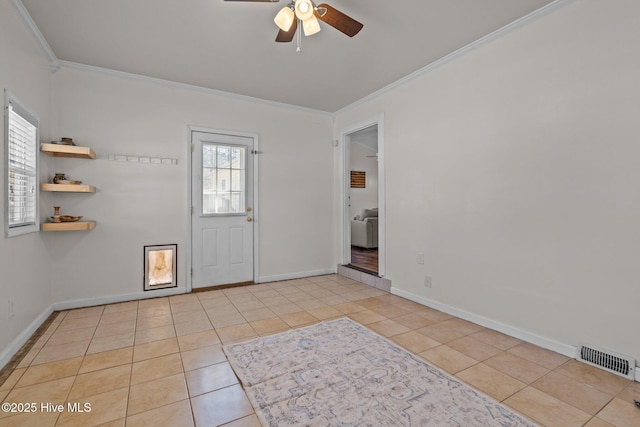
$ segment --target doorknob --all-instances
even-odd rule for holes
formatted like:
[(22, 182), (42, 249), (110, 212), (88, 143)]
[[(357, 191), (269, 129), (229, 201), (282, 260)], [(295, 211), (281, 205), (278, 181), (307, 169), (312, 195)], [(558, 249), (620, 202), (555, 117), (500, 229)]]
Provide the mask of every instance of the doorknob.
[(249, 212), (253, 211), (252, 210), (252, 208), (251, 207), (247, 207), (246, 211)]
[(252, 217), (247, 217), (247, 222), (252, 222), (253, 221)]

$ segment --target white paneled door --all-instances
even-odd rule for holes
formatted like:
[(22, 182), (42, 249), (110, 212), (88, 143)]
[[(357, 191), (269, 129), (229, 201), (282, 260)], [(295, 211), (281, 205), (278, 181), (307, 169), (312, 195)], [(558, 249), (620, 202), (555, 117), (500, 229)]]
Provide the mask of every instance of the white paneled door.
[(192, 256), (192, 289), (221, 285), (254, 281), (254, 212), (253, 208), (254, 192), (253, 185), (254, 137), (220, 133), (192, 131), (192, 138)]

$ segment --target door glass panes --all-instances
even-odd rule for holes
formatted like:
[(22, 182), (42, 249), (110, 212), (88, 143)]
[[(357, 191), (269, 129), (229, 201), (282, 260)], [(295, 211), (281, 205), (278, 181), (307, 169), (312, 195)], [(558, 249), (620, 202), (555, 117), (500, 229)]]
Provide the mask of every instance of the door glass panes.
[(202, 152), (203, 163), (202, 168), (203, 185), (202, 190), (202, 214), (244, 214), (246, 210), (246, 189), (245, 185), (246, 169), (246, 147), (231, 146), (212, 143), (203, 143)]

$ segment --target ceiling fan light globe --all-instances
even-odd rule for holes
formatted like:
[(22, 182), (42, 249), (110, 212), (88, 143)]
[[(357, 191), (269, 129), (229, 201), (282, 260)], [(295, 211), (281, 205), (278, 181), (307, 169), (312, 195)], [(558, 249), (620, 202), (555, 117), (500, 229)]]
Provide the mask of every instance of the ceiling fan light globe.
[(313, 17), (314, 9), (311, 0), (296, 0), (295, 5), (295, 13), (299, 20), (305, 21), (312, 17)]
[(314, 16), (312, 16), (312, 17), (304, 21), (303, 22), (303, 28), (305, 36), (310, 36), (317, 33), (321, 30), (318, 19)]
[(274, 21), (279, 28), (284, 31), (289, 31), (292, 25), (295, 18), (295, 12), (288, 7), (283, 7), (278, 13), (274, 19)]

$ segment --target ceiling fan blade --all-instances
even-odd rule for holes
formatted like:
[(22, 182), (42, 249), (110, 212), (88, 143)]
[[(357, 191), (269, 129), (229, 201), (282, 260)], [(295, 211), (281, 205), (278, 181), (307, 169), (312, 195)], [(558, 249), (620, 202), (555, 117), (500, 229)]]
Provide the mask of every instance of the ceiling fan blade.
[(278, 42), (290, 42), (293, 40), (298, 24), (298, 20), (294, 19), (290, 29), (287, 31), (279, 30), (275, 41)]
[(363, 24), (327, 4), (321, 4), (316, 8), (321, 9), (326, 9), (326, 13), (322, 14), (316, 12), (315, 14), (318, 19), (332, 26), (350, 37), (354, 36), (363, 28)]

